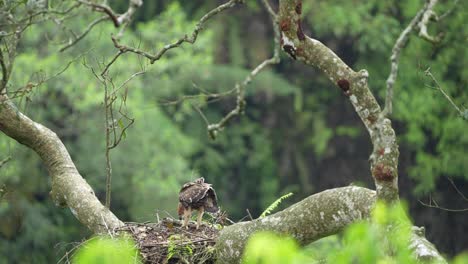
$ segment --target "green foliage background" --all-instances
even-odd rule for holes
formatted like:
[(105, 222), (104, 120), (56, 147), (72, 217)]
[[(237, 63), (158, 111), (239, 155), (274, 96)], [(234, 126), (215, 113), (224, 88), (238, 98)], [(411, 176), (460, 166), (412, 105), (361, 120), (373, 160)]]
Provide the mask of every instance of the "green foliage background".
[[(320, 190), (355, 183), (373, 188), (367, 160), (371, 148), (367, 133), (346, 98), (318, 72), (283, 56), (281, 64), (259, 76), (248, 88), (246, 113), (227, 127), (215, 142), (208, 138), (205, 123), (193, 106), (200, 107), (210, 121), (217, 121), (235, 105), (235, 97), (208, 104), (205, 97), (174, 104), (166, 104), (186, 94), (199, 94), (201, 89), (214, 93), (228, 91), (254, 67), (271, 53), (272, 31), (268, 16), (260, 4), (248, 1), (247, 5), (228, 12), (209, 23), (194, 46), (186, 45), (171, 51), (153, 65), (127, 54), (114, 64), (110, 74), (117, 85), (142, 68), (148, 69), (144, 75), (135, 78), (121, 91), (128, 94), (124, 108), (136, 121), (119, 147), (111, 152), (114, 173), (112, 210), (122, 219), (129, 221), (154, 221), (157, 213), (162, 217), (168, 214), (175, 216), (178, 190), (181, 184), (201, 174), (216, 187), (222, 208), (234, 219), (243, 218), (248, 208), (256, 217), (281, 194), (294, 191), (294, 196), (283, 203), (282, 208)], [(409, 209), (417, 224), (426, 226), (429, 237), (443, 252), (452, 255), (467, 247), (468, 241), (461, 231), (467, 228), (466, 213), (456, 214), (422, 207), (416, 200), (434, 197), (441, 204), (454, 208), (465, 208), (466, 204), (446, 178), (450, 176), (461, 191), (468, 186), (468, 142), (467, 125), (424, 75), (428, 67), (459, 106), (464, 106), (468, 98), (465, 87), (468, 82), (466, 10), (460, 8), (429, 30), (433, 33), (444, 31), (445, 37), (441, 44), (435, 46), (414, 36), (402, 54), (395, 94), (393, 123), (397, 133), (401, 150), (400, 185), (402, 196), (409, 201)], [(108, 61), (115, 52), (109, 36), (115, 29), (105, 23), (98, 25), (78, 46), (59, 54), (59, 41), (69, 37), (53, 23), (47, 21), (26, 31), (9, 88), (13, 91), (44, 76), (52, 76), (73, 61), (65, 72), (15, 101), (31, 118), (53, 129), (65, 143), (81, 173), (103, 200), (105, 179), (103, 88), (89, 68), (100, 69), (102, 61)], [(0, 160), (7, 156), (14, 158), (0, 169), (0, 188), (4, 183), (7, 193), (0, 202), (0, 258), (12, 263), (48, 263), (56, 261), (71, 247), (67, 242), (78, 241), (89, 235), (68, 210), (55, 207), (48, 195), (50, 184), (46, 171), (34, 153), (1, 134), (0, 139)], [(306, 33), (321, 40), (356, 69), (366, 68), (369, 72), (371, 89), (383, 103), (391, 47), (399, 33), (423, 4), (423, 0), (399, 1), (330, 1), (314, 0), (304, 2), (304, 26)], [(154, 51), (191, 31), (197, 19), (219, 1), (162, 1), (147, 1), (137, 14), (134, 26), (127, 31), (123, 42)], [(89, 13), (66, 22), (66, 26), (80, 32), (95, 16)], [(113, 7), (125, 11), (127, 0), (112, 1)], [(444, 0), (437, 11), (443, 13), (451, 6)]]

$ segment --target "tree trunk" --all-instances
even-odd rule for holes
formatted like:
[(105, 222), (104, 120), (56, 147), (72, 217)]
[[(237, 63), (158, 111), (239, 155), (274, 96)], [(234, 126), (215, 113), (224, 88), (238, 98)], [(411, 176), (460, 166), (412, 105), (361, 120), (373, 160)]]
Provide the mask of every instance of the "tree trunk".
[(6, 95), (0, 93), (0, 131), (24, 145), (34, 150), (42, 159), (52, 179), (51, 196), (56, 204), (63, 207), (67, 206), (78, 220), (87, 227), (94, 232), (103, 232), (124, 225), (112, 212), (102, 205), (95, 195), (93, 190), (78, 172), (67, 150), (62, 142), (54, 132), (42, 125), (33, 121), (19, 111), (16, 107)]

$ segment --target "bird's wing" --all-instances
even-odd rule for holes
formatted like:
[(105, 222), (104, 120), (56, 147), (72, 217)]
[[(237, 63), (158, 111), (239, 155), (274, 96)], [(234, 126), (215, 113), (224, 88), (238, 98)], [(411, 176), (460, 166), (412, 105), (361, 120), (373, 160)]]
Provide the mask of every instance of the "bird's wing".
[(191, 184), (188, 186), (183, 186), (179, 194), (179, 201), (185, 206), (195, 204), (197, 203), (205, 197), (207, 192), (210, 189), (208, 188), (202, 184)]
[(211, 213), (215, 213), (219, 211), (219, 208), (217, 204), (217, 196), (215, 191), (214, 188), (210, 187), (208, 189), (205, 197), (204, 206), (206, 211)]

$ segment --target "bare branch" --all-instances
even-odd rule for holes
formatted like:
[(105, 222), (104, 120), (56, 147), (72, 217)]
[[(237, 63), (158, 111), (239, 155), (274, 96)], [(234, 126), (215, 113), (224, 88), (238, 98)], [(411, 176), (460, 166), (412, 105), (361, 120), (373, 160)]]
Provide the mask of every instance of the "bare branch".
[(5, 159), (1, 160), (0, 161), (0, 168), (4, 166), (5, 164), (11, 160), (11, 156), (6, 157)]
[(119, 27), (120, 25), (120, 23), (118, 19), (119, 15), (114, 12), (109, 6), (102, 4), (95, 3), (87, 1), (81, 0), (77, 0), (77, 2), (78, 2), (85, 5), (90, 7), (94, 10), (105, 13), (113, 22), (115, 27)]
[(79, 36), (75, 36), (74, 39), (70, 39), (68, 44), (58, 50), (61, 52), (62, 52), (71, 47), (77, 43), (85, 37), (93, 28), (95, 26), (104, 21), (108, 19), (108, 17), (106, 16), (104, 16), (97, 19), (90, 23), (87, 27)]
[(391, 70), (386, 82), (387, 90), (385, 105), (383, 112), (382, 112), (384, 116), (388, 116), (392, 114), (393, 87), (396, 80), (397, 79), (400, 54), (402, 50), (408, 43), (411, 32), (415, 30), (427, 8), (427, 4), (425, 4), (423, 8), (417, 12), (415, 16), (408, 25), (402, 32), (395, 43), (392, 49), (392, 53), (390, 58), (391, 62)]
[(262, 0), (263, 5), (264, 5), (268, 12), (270, 16), (270, 17), (274, 19), (275, 22), (277, 18), (277, 16), (276, 11), (275, 13), (270, 5), (268, 0)]
[(430, 68), (429, 68), (424, 71), (425, 75), (431, 78), (431, 79), (434, 83), (437, 90), (441, 92), (447, 100), (456, 110), (463, 119), (468, 120), (468, 116), (465, 116), (465, 113), (455, 104), (450, 96), (445, 92), (436, 79), (433, 75), (430, 70)]
[(211, 124), (207, 127), (208, 133), (212, 139), (216, 139), (217, 135), (227, 124), (231, 119), (243, 113), (245, 106), (245, 89), (247, 85), (251, 82), (253, 78), (265, 68), (270, 65), (278, 64), (280, 61), (279, 53), (280, 47), (280, 32), (279, 27), (277, 21), (277, 15), (273, 11), (266, 0), (262, 1), (269, 13), (271, 18), (274, 31), (274, 52), (272, 57), (266, 60), (261, 63), (253, 70), (247, 76), (242, 83), (236, 84), (235, 88), (237, 96), (236, 101), (236, 107), (233, 109), (218, 122), (213, 124)]
[(451, 184), (452, 186), (461, 197), (466, 201), (468, 201), (468, 199), (458, 188), (454, 182), (453, 179), (447, 176), (446, 177)]
[(451, 8), (445, 12), (445, 13), (440, 16), (439, 17), (439, 21), (443, 20), (444, 19), (450, 15), (451, 15), (451, 14), (456, 8), (459, 2), (459, 0), (455, 0)]
[(207, 92), (207, 91), (200, 89), (202, 93), (198, 94), (194, 94), (181, 96), (179, 98), (171, 100), (160, 101), (161, 106), (162, 105), (174, 105), (179, 104), (187, 100), (198, 99), (205, 99), (207, 104), (212, 103), (219, 100), (224, 97), (231, 95), (235, 92), (236, 92), (236, 88), (235, 87), (231, 89), (224, 92), (216, 93)]
[[(66, 62), (68, 63), (61, 69), (57, 72), (49, 76), (39, 74), (40, 72), (33, 73), (26, 85), (23, 86), (18, 88), (13, 91), (7, 93), (10, 99), (18, 98), (19, 97), (26, 96), (30, 93), (35, 89), (36, 89), (45, 83), (55, 78), (56, 78), (65, 72), (71, 65), (72, 64), (81, 58), (89, 52), (87, 51)], [(32, 79), (34, 75), (39, 76), (36, 80), (37, 81), (33, 81)]]
[[(7, 66), (5, 62), (5, 60), (2, 49), (0, 47), (0, 65), (2, 73), (2, 79), (0, 85), (0, 92), (3, 92), (4, 89), (6, 89), (6, 86), (8, 82), (9, 75)], [(1, 41), (1, 37), (0, 39)]]
[(439, 209), (444, 211), (455, 212), (463, 212), (468, 211), (468, 208), (462, 209), (451, 209), (439, 206), (440, 205), (437, 205), (436, 201), (431, 198), (431, 203), (435, 203), (435, 205), (429, 204), (424, 202), (420, 200), (418, 200), (419, 203), (427, 207), (432, 208)]
[(424, 39), (430, 42), (434, 43), (438, 43), (441, 39), (442, 35), (436, 36), (430, 36), (427, 31), (427, 26), (430, 20), (433, 19), (438, 22), (438, 18), (436, 14), (433, 10), (435, 5), (437, 4), (438, 0), (427, 0), (426, 3), (427, 8), (423, 14), (421, 19), (419, 23), (418, 22), (419, 32), (419, 36)]
[(219, 6), (209, 12), (202, 17), (196, 25), (195, 28), (190, 37), (186, 35), (178, 40), (170, 44), (165, 45), (160, 51), (154, 54), (132, 47), (120, 44), (117, 38), (113, 36), (112, 39), (115, 47), (122, 53), (131, 52), (145, 57), (150, 60), (151, 65), (158, 60), (169, 50), (178, 47), (185, 42), (192, 44), (194, 44), (197, 38), (198, 34), (203, 28), (204, 24), (211, 18), (217, 14), (227, 9), (234, 7), (237, 3), (241, 3), (243, 0), (231, 0), (226, 3)]

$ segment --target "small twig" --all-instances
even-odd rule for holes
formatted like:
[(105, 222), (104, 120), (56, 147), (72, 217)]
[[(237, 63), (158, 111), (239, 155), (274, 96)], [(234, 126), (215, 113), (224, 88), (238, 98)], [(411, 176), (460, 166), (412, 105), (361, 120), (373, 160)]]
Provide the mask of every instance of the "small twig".
[(441, 35), (434, 37), (435, 36), (430, 36), (427, 31), (427, 26), (430, 20), (434, 18), (438, 22), (438, 18), (436, 14), (433, 10), (435, 5), (437, 4), (438, 0), (427, 0), (426, 4), (427, 8), (423, 14), (421, 19), (418, 24), (419, 29), (419, 36), (424, 39), (430, 42), (434, 43), (438, 43), (441, 39)]
[(74, 39), (70, 39), (68, 44), (63, 47), (59, 49), (59, 52), (62, 52), (78, 43), (81, 40), (93, 29), (93, 27), (102, 22), (108, 19), (108, 16), (104, 16), (97, 19), (90, 23), (87, 27), (79, 36), (75, 36)]
[(211, 103), (217, 100), (232, 94), (236, 91), (236, 87), (231, 89), (225, 92), (217, 93), (208, 93), (204, 91), (203, 92), (199, 94), (187, 95), (182, 96), (177, 99), (170, 101), (171, 100), (163, 102), (161, 100), (160, 102), (161, 105), (175, 105), (183, 102), (187, 100), (203, 98), (206, 98), (207, 103)]
[(418, 200), (421, 204), (425, 206), (430, 208), (434, 208), (446, 211), (453, 212), (463, 212), (468, 211), (468, 208), (464, 209), (451, 209), (442, 207), (438, 205), (437, 204), (435, 200), (433, 200), (433, 201), (435, 205), (425, 203), (420, 200)]
[(449, 178), (451, 177), (446, 176), (446, 177), (452, 185), (453, 187), (460, 196), (466, 201), (468, 201), (468, 198), (458, 189), (453, 180), (454, 179)]
[(450, 15), (451, 15), (451, 14), (456, 8), (454, 7), (457, 7), (459, 0), (455, 0), (451, 8), (445, 12), (445, 13), (440, 16), (438, 20), (440, 21), (444, 19)]
[(426, 3), (421, 10), (419, 10), (415, 16), (408, 25), (401, 33), (394, 45), (392, 49), (392, 53), (390, 58), (391, 64), (391, 70), (386, 82), (386, 97), (384, 110), (382, 112), (383, 116), (387, 116), (392, 114), (392, 110), (393, 90), (394, 84), (397, 78), (400, 55), (402, 50), (408, 43), (411, 32), (415, 30), (417, 27), (428, 7), (428, 4)]
[(262, 0), (263, 4), (269, 13), (270, 16), (275, 20), (277, 19), (277, 15), (273, 10), (268, 1), (269, 0)]
[(209, 122), (207, 118), (203, 113), (200, 108), (194, 105), (191, 106), (200, 114), (200, 115), (204, 121), (207, 126), (209, 125)]
[(113, 239), (114, 238), (112, 233), (107, 224), (102, 214), (101, 213), (101, 217), (103, 221), (104, 225), (105, 226), (107, 231), (108, 231), (109, 236)]
[(5, 164), (11, 160), (11, 156), (6, 157), (5, 159), (1, 160), (0, 161), (0, 168), (4, 166)]
[(436, 79), (433, 75), (430, 70), (430, 68), (429, 68), (424, 71), (425, 75), (430, 77), (436, 86), (436, 89), (440, 91), (449, 102), (456, 110), (462, 118), (467, 119), (468, 117), (465, 117), (465, 115), (463, 111), (455, 104), (450, 96), (445, 92)]
[(218, 122), (213, 124), (208, 125), (207, 129), (209, 135), (213, 140), (216, 139), (218, 132), (222, 131), (223, 129), (232, 118), (239, 115), (244, 112), (245, 104), (245, 89), (246, 87), (258, 73), (262, 71), (266, 66), (271, 65), (278, 64), (280, 61), (279, 53), (280, 49), (280, 32), (278, 24), (276, 20), (276, 14), (272, 10), (267, 1), (263, 1), (263, 3), (270, 14), (274, 31), (274, 52), (273, 56), (269, 59), (267, 59), (261, 63), (253, 70), (249, 74), (242, 83), (236, 84), (235, 89), (237, 93), (236, 103), (236, 107), (233, 109)]
[(30, 81), (25, 85), (11, 92), (8, 92), (10, 100), (11, 99), (21, 97), (30, 93), (34, 89), (39, 87), (43, 84), (59, 76), (67, 70), (71, 65), (73, 63), (88, 53), (90, 51), (87, 51), (81, 54), (80, 54), (71, 60), (61, 69), (59, 71), (48, 77), (38, 78), (36, 82), (31, 82), (32, 78), (35, 74), (38, 76), (40, 72), (33, 73), (30, 78)]
[(251, 214), (248, 208), (246, 210), (251, 221), (254, 220), (254, 219)]
[(194, 44), (200, 31), (203, 29), (204, 23), (217, 14), (227, 9), (234, 7), (238, 3), (242, 2), (242, 0), (231, 0), (215, 8), (206, 14), (199, 20), (190, 36), (186, 35), (174, 42), (170, 44), (165, 45), (160, 51), (155, 54), (150, 53), (133, 47), (123, 45), (119, 43), (118, 38), (112, 36), (112, 40), (115, 47), (123, 53), (127, 52), (131, 52), (145, 57), (149, 60), (151, 64), (160, 59), (168, 50), (179, 47), (182, 43), (186, 42), (192, 44)]
[[(204, 238), (206, 239), (193, 240), (185, 242), (181, 242), (177, 244), (179, 246), (188, 245), (202, 242), (209, 241), (214, 242), (213, 238)], [(171, 242), (163, 241), (165, 242), (156, 242), (145, 244), (141, 244), (142, 247), (154, 247), (162, 245), (167, 245)]]
[(80, 3), (89, 6), (96, 11), (105, 13), (113, 22), (115, 27), (119, 27), (120, 23), (119, 24), (118, 17), (119, 15), (114, 12), (109, 6), (102, 4), (95, 3), (81, 0), (78, 0), (76, 1)]

